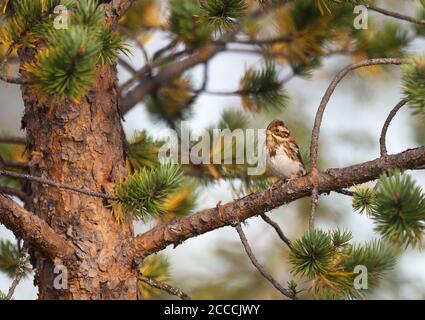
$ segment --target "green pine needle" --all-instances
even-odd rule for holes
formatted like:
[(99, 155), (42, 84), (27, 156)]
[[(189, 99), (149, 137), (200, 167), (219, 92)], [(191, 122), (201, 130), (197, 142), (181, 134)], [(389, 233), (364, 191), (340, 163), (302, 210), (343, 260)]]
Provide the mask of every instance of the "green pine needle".
[(352, 200), (352, 205), (354, 210), (359, 212), (361, 214), (365, 211), (366, 215), (370, 216), (372, 212), (373, 204), (376, 198), (376, 194), (375, 191), (367, 187), (358, 187), (355, 191)]
[(238, 19), (244, 16), (248, 7), (245, 0), (203, 0), (201, 2), (202, 16), (208, 24), (212, 25), (215, 29), (220, 31), (232, 29), (236, 24)]
[[(0, 240), (0, 271), (5, 273), (8, 277), (12, 278), (14, 277), (20, 262), (20, 253), (17, 244), (13, 243), (8, 240)], [(30, 272), (31, 268), (28, 264), (24, 269), (25, 273), (23, 274), (25, 275)]]
[(339, 228), (336, 229), (331, 231), (330, 230), (329, 235), (334, 248), (342, 248), (346, 247), (353, 237), (351, 232), (347, 230), (343, 230)]
[(164, 204), (168, 196), (175, 191), (183, 183), (183, 175), (180, 166), (169, 164), (164, 164), (155, 169), (151, 169), (143, 168), (127, 178), (117, 186), (115, 194), (116, 200), (111, 203), (115, 216), (120, 222), (124, 215), (132, 214), (135, 219), (146, 221), (149, 217), (160, 216), (165, 214)]
[(138, 133), (131, 139), (129, 147), (128, 158), (133, 169), (136, 170), (140, 170), (145, 167), (148, 168), (155, 168), (159, 165), (158, 160), (158, 153), (160, 149), (164, 142), (159, 140), (155, 140), (148, 135), (146, 131), (142, 131)]
[(362, 39), (361, 37), (358, 45), (360, 49), (364, 49), (366, 53), (369, 58), (395, 58), (399, 57), (403, 54), (401, 50), (408, 45), (409, 39), (408, 30), (404, 29), (400, 24), (393, 22), (388, 22), (381, 28), (375, 33), (371, 39)]
[(422, 192), (422, 190), (412, 179), (408, 174), (402, 174), (398, 169), (392, 173), (381, 176), (378, 183), (379, 191), (373, 206), (372, 217), (376, 225), (375, 230), (381, 234), (386, 239), (393, 243), (406, 246), (410, 245), (414, 247), (418, 245), (422, 246), (425, 227), (425, 196)]
[(84, 0), (78, 2), (77, 7), (73, 15), (72, 14), (71, 24), (76, 25), (84, 26), (88, 28), (97, 28), (103, 23), (102, 18), (103, 20), (103, 11), (99, 5), (97, 0)]
[(118, 56), (118, 53), (121, 52), (128, 56), (129, 52), (130, 52), (129, 48), (122, 37), (109, 28), (102, 28), (99, 35), (100, 39), (101, 47), (99, 55), (99, 62), (102, 64), (111, 64), (115, 62)]
[(334, 248), (331, 239), (327, 233), (319, 229), (307, 230), (301, 238), (293, 242), (291, 251), (289, 257), (290, 262), (293, 266), (293, 274), (305, 276), (312, 278), (321, 274), (329, 273), (332, 269), (332, 261)]
[(402, 68), (403, 74), (402, 82), (403, 82), (403, 91), (404, 97), (408, 99), (408, 103), (410, 107), (414, 109), (414, 114), (421, 114), (425, 115), (425, 56), (420, 56), (410, 60), (409, 63), (404, 64)]
[(7, 297), (7, 295), (3, 292), (0, 290), (0, 300), (8, 300)]
[(232, 131), (238, 129), (245, 129), (248, 123), (248, 119), (245, 113), (244, 113), (239, 110), (231, 109), (227, 109), (222, 112), (221, 117), (221, 118), (218, 124), (218, 128), (222, 130), (224, 129), (228, 129)]
[[(55, 98), (62, 101), (66, 99), (77, 101), (84, 95), (89, 85), (93, 83), (96, 73), (96, 65), (101, 64), (113, 64), (120, 52), (127, 53), (128, 49), (121, 38), (104, 22), (104, 7), (99, 5), (99, 0), (83, 0), (76, 2), (72, 0), (30, 0), (32, 1), (23, 0), (18, 2), (17, 6), (5, 32), (2, 32), (5, 43), (18, 43), (24, 46), (37, 41), (42, 41), (44, 45), (37, 53), (35, 61), (23, 66), (27, 80), (46, 96)], [(54, 28), (51, 14), (55, 6), (61, 4), (66, 5), (69, 10), (70, 16), (67, 29), (58, 30)], [(31, 40), (26, 41), (24, 36), (31, 30)], [(8, 34), (17, 35), (8, 39)]]
[(241, 80), (239, 92), (241, 95), (244, 108), (250, 111), (256, 111), (274, 109), (280, 110), (286, 106), (288, 99), (288, 97), (282, 86), (281, 82), (278, 78), (276, 67), (272, 62), (267, 61), (265, 65), (260, 71), (253, 68), (248, 69)]
[(199, 47), (210, 41), (212, 34), (212, 27), (199, 19), (200, 14), (201, 15), (198, 1), (194, 0), (187, 0), (183, 1), (179, 0), (170, 0), (170, 16), (169, 20), (170, 30), (177, 35), (180, 40), (188, 47)]
[[(366, 267), (368, 275), (368, 285), (369, 289), (375, 287), (382, 278), (389, 270), (393, 269), (396, 263), (395, 253), (394, 250), (383, 241), (374, 239), (362, 245), (354, 244), (348, 248), (344, 253), (345, 258), (343, 264), (345, 270), (354, 270), (355, 267), (361, 265)], [(352, 296), (358, 296), (358, 294), (364, 295), (364, 291), (355, 290), (358, 292), (353, 292)]]
[(384, 274), (395, 266), (395, 255), (392, 249), (381, 240), (374, 240), (362, 245), (348, 243), (352, 238), (351, 232), (339, 229), (333, 230), (326, 232), (316, 229), (306, 231), (302, 238), (294, 242), (290, 254), (289, 258), (292, 265), (292, 272), (298, 275), (305, 276), (312, 281), (311, 291), (316, 299), (342, 299), (363, 298), (370, 290), (357, 289), (354, 285), (357, 274), (356, 266), (365, 266), (367, 273), (366, 278), (368, 289), (375, 287)]
[(41, 51), (37, 56), (37, 62), (33, 64), (25, 65), (24, 69), (35, 85), (44, 93), (51, 96), (56, 96), (60, 99), (68, 98), (72, 100), (77, 100), (85, 91), (88, 86), (92, 83), (95, 76), (95, 69), (99, 52), (99, 47), (84, 27), (79, 26), (68, 29), (64, 32), (59, 32), (53, 33), (49, 43), (57, 43), (57, 45), (45, 51)]
[[(170, 278), (170, 263), (166, 256), (162, 255), (151, 255), (143, 261), (143, 262), (139, 267), (139, 273), (143, 276), (148, 277), (160, 282), (169, 282)], [(160, 290), (151, 286), (143, 281), (138, 281), (138, 288), (142, 298), (144, 299), (148, 299), (155, 295), (160, 294)]]

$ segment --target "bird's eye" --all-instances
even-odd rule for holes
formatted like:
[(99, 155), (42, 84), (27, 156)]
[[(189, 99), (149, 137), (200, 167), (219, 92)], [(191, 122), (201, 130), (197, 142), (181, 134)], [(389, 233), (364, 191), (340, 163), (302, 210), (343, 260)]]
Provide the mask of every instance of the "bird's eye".
[(275, 132), (278, 133), (279, 131), (278, 127), (277, 129), (276, 127)]

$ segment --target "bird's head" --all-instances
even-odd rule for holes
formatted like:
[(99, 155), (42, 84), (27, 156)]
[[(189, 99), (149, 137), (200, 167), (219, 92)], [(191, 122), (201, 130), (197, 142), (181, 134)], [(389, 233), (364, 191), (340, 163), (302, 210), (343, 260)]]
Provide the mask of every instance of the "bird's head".
[(281, 142), (287, 140), (290, 136), (290, 132), (288, 128), (286, 126), (283, 121), (279, 120), (273, 120), (268, 126), (266, 131), (267, 137), (268, 139), (272, 139), (277, 142)]

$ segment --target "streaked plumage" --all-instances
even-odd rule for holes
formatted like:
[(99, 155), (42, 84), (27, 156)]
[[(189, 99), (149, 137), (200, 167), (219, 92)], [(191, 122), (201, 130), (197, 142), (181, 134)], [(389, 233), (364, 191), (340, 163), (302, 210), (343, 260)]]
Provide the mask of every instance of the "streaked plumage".
[(268, 125), (266, 133), (266, 162), (268, 170), (275, 176), (281, 179), (286, 180), (305, 175), (306, 171), (299, 151), (299, 148), (289, 130), (285, 125), (283, 121), (275, 120)]

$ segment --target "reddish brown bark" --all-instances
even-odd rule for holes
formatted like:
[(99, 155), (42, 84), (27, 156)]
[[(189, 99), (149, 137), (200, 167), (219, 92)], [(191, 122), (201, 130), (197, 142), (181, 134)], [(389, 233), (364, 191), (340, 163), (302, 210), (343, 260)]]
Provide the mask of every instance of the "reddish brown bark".
[[(56, 103), (40, 98), (34, 90), (28, 87), (23, 89), (23, 97), (25, 104), (25, 111), (23, 126), (27, 132), (27, 150), (29, 154), (30, 174), (100, 192), (111, 192), (115, 184), (126, 175), (123, 142), (124, 137), (118, 110), (116, 83), (116, 71), (114, 67), (103, 66), (98, 68), (98, 75), (95, 83), (79, 103)], [(66, 290), (58, 290), (53, 287), (55, 275), (53, 271), (54, 266), (51, 260), (35, 251), (36, 265), (36, 282), (39, 287), (39, 299), (136, 299), (136, 275), (133, 267), (123, 255), (122, 246), (134, 236), (131, 221), (118, 224), (102, 199), (33, 183), (31, 210), (50, 225), (61, 236), (69, 240), (76, 248), (77, 260), (66, 266), (68, 270), (69, 284)]]
[(0, 221), (9, 229), (13, 231), (16, 236), (24, 240), (28, 243), (35, 246), (46, 256), (52, 259), (58, 258), (63, 260), (67, 260), (73, 257), (75, 252), (74, 248), (56, 233), (50, 227), (47, 223), (32, 213), (26, 210), (17, 204), (11, 199), (0, 193)]

